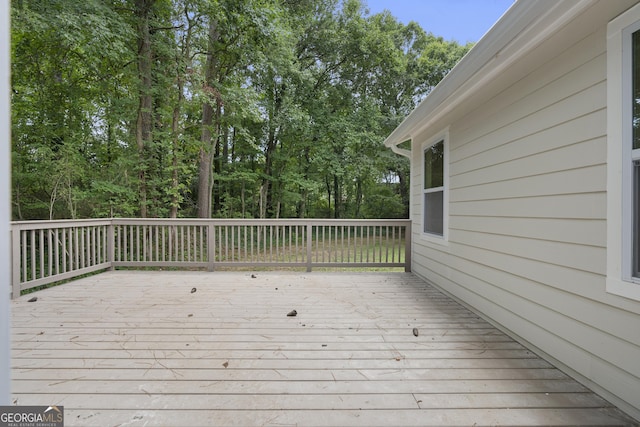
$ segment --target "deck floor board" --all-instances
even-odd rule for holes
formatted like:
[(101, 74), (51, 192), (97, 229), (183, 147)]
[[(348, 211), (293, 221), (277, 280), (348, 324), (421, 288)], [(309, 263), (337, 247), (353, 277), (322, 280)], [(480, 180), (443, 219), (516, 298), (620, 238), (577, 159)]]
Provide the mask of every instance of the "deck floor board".
[[(64, 405), (66, 426), (150, 426), (305, 425), (309, 426), (546, 425), (632, 425), (632, 421), (600, 397), (420, 279), (405, 273), (256, 273), (224, 272), (153, 272), (117, 271), (92, 276), (16, 299), (12, 304), (12, 394), (15, 405)], [(286, 315), (294, 308), (298, 314), (294, 318)], [(37, 302), (27, 302), (35, 294)]]

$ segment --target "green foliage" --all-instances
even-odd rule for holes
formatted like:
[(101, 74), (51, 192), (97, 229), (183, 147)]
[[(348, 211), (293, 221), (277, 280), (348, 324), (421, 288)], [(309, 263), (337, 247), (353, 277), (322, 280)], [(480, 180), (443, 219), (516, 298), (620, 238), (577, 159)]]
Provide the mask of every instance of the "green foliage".
[[(12, 85), (13, 203), (15, 219), (104, 217), (111, 216), (194, 216), (203, 200), (210, 200), (212, 217), (402, 217), (408, 214), (409, 163), (383, 146), (384, 139), (471, 47), (448, 42), (411, 23), (405, 26), (387, 12), (370, 16), (362, 0), (49, 0), (12, 1)], [(213, 113), (208, 122), (204, 120), (205, 105)], [(197, 185), (204, 179), (209, 186)]]

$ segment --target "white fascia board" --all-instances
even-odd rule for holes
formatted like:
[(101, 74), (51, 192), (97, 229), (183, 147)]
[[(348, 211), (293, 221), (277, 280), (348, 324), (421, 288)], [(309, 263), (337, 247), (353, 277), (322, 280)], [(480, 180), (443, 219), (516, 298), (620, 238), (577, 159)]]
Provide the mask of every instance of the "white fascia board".
[(553, 0), (517, 0), (483, 37), (458, 63), (432, 91), (385, 140), (384, 144), (390, 148), (411, 139), (431, 125), (436, 120), (456, 108), (506, 68), (522, 57), (579, 14), (594, 4), (598, 0), (559, 1)]

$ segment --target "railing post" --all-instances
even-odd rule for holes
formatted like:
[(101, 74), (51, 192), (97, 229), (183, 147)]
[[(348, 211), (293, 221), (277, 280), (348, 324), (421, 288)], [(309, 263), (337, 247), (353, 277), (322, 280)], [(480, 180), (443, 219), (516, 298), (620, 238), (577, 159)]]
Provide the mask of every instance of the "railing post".
[(312, 222), (308, 222), (306, 226), (306, 245), (307, 243), (306, 254), (307, 259), (306, 261), (307, 269), (306, 267), (307, 272), (311, 272), (312, 270), (312, 231), (313, 227), (311, 223)]
[(207, 268), (209, 272), (213, 272), (215, 269), (215, 238), (214, 231), (215, 229), (214, 224), (210, 219), (207, 229), (207, 256), (208, 264)]
[(113, 222), (113, 218), (112, 217), (109, 224), (107, 227), (107, 256), (108, 270), (112, 272), (115, 268), (114, 266), (115, 258), (115, 226)]
[(404, 226), (405, 232), (405, 272), (411, 272), (411, 266), (412, 244), (411, 240), (412, 232), (412, 222), (410, 221)]
[(20, 296), (21, 290), (20, 278), (21, 272), (20, 240), (21, 232), (19, 228), (15, 227), (11, 227), (11, 231), (10, 232), (11, 236), (12, 254), (11, 258), (12, 284), (12, 300)]

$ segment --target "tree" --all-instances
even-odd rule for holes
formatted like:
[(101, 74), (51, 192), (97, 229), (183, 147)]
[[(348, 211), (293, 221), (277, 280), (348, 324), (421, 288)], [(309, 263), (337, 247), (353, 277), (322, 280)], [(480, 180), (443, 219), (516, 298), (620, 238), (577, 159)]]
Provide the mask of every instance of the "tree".
[(90, 214), (92, 201), (86, 191), (97, 170), (103, 166), (110, 136), (109, 131), (120, 81), (126, 78), (121, 71), (122, 63), (130, 60), (126, 53), (130, 35), (120, 16), (111, 8), (98, 0), (80, 1), (53, 0), (48, 2), (13, 2), (12, 7), (12, 112), (14, 215), (18, 218), (48, 218), (86, 216)]
[(404, 216), (408, 214), (409, 163), (382, 146), (385, 138), (469, 49), (426, 32), (415, 23), (402, 24), (388, 13), (369, 16), (361, 0), (52, 0), (48, 2), (23, 0), (12, 3), (14, 217), (22, 219), (105, 216), (178, 217), (336, 217)]
[(135, 130), (139, 161), (138, 168), (140, 203), (140, 214), (142, 218), (147, 217), (147, 149), (152, 143), (152, 111), (153, 107), (152, 88), (152, 56), (151, 45), (150, 16), (155, 0), (135, 0), (135, 16), (137, 24), (137, 64), (139, 81), (138, 106)]

